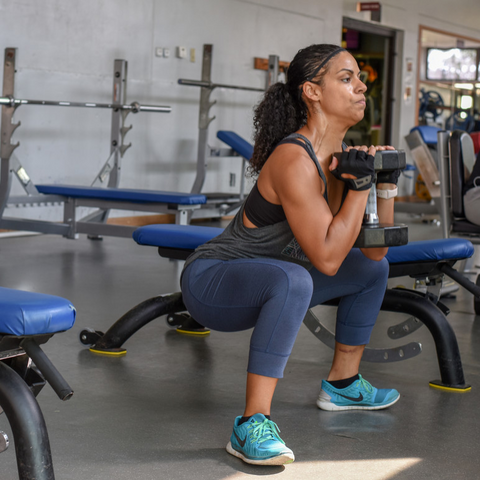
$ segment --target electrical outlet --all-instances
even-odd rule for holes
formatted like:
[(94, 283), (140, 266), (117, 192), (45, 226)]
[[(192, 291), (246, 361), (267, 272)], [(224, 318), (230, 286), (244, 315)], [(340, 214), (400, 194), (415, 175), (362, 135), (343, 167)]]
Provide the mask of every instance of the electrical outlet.
[(187, 57), (187, 48), (183, 46), (177, 46), (177, 57), (182, 59)]
[(164, 55), (164, 51), (162, 47), (156, 47), (155, 50), (155, 56), (159, 57), (163, 57)]
[(168, 48), (164, 48), (163, 50), (163, 54), (164, 58), (169, 58), (170, 56), (170, 49)]
[(191, 48), (190, 51), (190, 62), (194, 63), (196, 60), (195, 55), (196, 51), (195, 53), (195, 48)]

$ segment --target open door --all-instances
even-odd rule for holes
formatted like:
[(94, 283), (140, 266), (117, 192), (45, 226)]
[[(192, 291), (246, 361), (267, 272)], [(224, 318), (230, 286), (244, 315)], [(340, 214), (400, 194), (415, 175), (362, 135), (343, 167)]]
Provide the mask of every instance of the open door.
[(342, 46), (348, 50), (356, 59), (361, 70), (362, 79), (367, 86), (366, 98), (367, 104), (364, 119), (348, 131), (344, 141), (350, 145), (380, 145), (391, 144), (392, 138), (392, 111), (394, 80), (394, 54), (396, 30), (344, 17), (342, 31)]

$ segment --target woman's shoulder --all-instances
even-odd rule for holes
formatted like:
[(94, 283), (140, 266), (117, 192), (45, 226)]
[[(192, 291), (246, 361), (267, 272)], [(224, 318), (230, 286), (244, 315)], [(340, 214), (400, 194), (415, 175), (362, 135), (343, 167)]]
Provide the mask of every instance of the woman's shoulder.
[(286, 175), (299, 174), (303, 172), (309, 174), (316, 171), (316, 167), (309, 153), (304, 148), (296, 144), (286, 143), (278, 146), (270, 156), (264, 167), (273, 168)]
[(265, 164), (259, 177), (260, 187), (263, 187), (263, 192), (267, 193), (269, 186), (273, 192), (274, 190), (277, 201), (272, 203), (282, 203), (280, 197), (282, 192), (297, 192), (301, 190), (305, 193), (312, 190), (321, 192), (323, 195), (324, 187), (322, 179), (319, 174), (316, 166), (309, 155), (300, 147), (293, 145), (281, 145), (271, 156)]

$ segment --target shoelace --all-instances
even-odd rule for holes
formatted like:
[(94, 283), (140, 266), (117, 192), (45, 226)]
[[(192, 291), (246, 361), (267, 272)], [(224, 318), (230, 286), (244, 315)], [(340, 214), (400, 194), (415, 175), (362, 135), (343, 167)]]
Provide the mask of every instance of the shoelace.
[(363, 387), (367, 392), (371, 394), (374, 391), (374, 387), (360, 375), (359, 376), (359, 380), (358, 380), (360, 385), (359, 386)]
[(248, 426), (251, 431), (250, 440), (252, 444), (256, 442), (262, 443), (268, 440), (277, 440), (284, 444), (286, 443), (280, 438), (278, 434), (280, 430), (276, 424), (276, 423), (266, 418), (262, 423), (256, 422)]

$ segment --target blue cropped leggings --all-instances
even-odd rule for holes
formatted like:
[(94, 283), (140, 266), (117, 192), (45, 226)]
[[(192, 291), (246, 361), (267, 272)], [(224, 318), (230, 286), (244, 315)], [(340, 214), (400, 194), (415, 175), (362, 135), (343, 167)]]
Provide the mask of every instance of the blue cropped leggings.
[(281, 378), (300, 326), (308, 309), (332, 299), (341, 297), (337, 313), (336, 330), (336, 341), (349, 345), (362, 345), (368, 343), (386, 290), (388, 274), (388, 262), (384, 259), (379, 262), (368, 259), (357, 249), (352, 249), (335, 276), (328, 276), (313, 268), (309, 271), (297, 264), (269, 258), (239, 259), (226, 261), (206, 259), (198, 259), (188, 266), (183, 274), (182, 285), (183, 300), (190, 314), (201, 324), (213, 330), (229, 332), (254, 328), (251, 339), (248, 372), (270, 377)]

